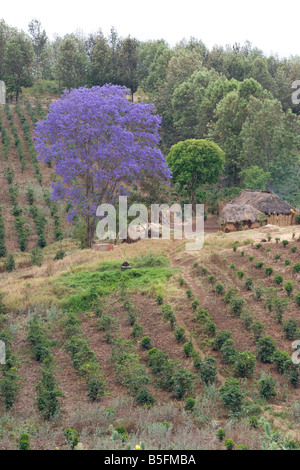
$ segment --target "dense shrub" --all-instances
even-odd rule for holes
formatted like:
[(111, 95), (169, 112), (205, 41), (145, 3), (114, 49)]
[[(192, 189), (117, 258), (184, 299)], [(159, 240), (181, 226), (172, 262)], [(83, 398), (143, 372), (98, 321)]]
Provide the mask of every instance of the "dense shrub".
[(222, 361), (225, 363), (233, 363), (235, 360), (237, 351), (236, 350), (234, 346), (234, 340), (231, 338), (230, 338), (225, 341), (220, 350), (222, 355)]
[(41, 381), (37, 385), (37, 405), (40, 412), (42, 416), (45, 420), (49, 420), (54, 417), (58, 416), (60, 409), (60, 404), (58, 400), (59, 397), (64, 397), (62, 391), (57, 387), (54, 376), (52, 367), (48, 365), (43, 368)]
[(295, 273), (299, 273), (300, 271), (300, 262), (297, 262), (297, 263), (293, 265), (292, 272)]
[[(106, 341), (109, 343), (111, 342), (113, 334), (114, 333), (118, 330), (118, 319), (112, 316), (107, 314), (103, 314), (99, 319), (97, 323), (98, 329), (105, 332)], [(138, 334), (139, 326), (139, 324), (134, 323), (133, 328), (135, 324), (136, 326), (137, 324), (136, 331), (132, 333), (134, 334)]]
[(202, 381), (207, 385), (215, 382), (217, 377), (217, 360), (214, 358), (210, 356), (206, 356), (204, 360), (199, 366), (199, 370)]
[(188, 341), (190, 342), (186, 342), (183, 347), (183, 350), (185, 354), (188, 358), (192, 356), (194, 352), (194, 347), (192, 341)]
[(173, 386), (172, 389), (173, 393), (176, 398), (180, 399), (184, 398), (185, 395), (189, 393), (189, 394), (193, 391), (194, 385), (195, 376), (193, 374), (182, 367), (178, 368), (180, 369), (175, 370), (175, 371), (172, 378), (173, 382)]
[(194, 409), (196, 404), (196, 400), (194, 398), (190, 397), (189, 396), (186, 400), (186, 410), (192, 412)]
[(248, 291), (251, 291), (254, 285), (254, 282), (252, 277), (248, 277), (245, 281), (244, 286)]
[(244, 306), (244, 302), (243, 298), (239, 297), (233, 297), (230, 302), (231, 309), (235, 316), (240, 316), (242, 312)]
[(14, 270), (15, 270), (15, 260), (13, 254), (9, 254), (5, 261), (5, 267), (6, 271), (11, 272)]
[(225, 342), (230, 338), (231, 338), (232, 334), (230, 331), (222, 330), (217, 334), (217, 336), (213, 344), (213, 349), (216, 351), (220, 350)]
[(224, 383), (219, 389), (220, 395), (224, 406), (234, 412), (240, 411), (242, 406), (245, 395), (244, 391), (241, 389), (240, 384), (238, 379), (230, 378), (226, 378)]
[(252, 352), (248, 351), (243, 351), (245, 352), (238, 352), (235, 357), (234, 368), (236, 375), (243, 378), (244, 377), (250, 377), (253, 375), (256, 363), (256, 358), (254, 354)]
[(235, 446), (235, 444), (233, 440), (228, 438), (226, 438), (224, 442), (224, 445), (227, 450), (233, 450)]
[(145, 336), (141, 341), (141, 347), (144, 349), (148, 350), (152, 349), (152, 347), (151, 338), (149, 336)]
[(163, 304), (161, 310), (162, 308), (162, 317), (164, 322), (170, 322), (171, 328), (173, 329), (176, 323), (176, 317), (173, 310), (171, 306), (167, 304)]
[(92, 401), (100, 400), (106, 395), (107, 389), (107, 385), (104, 379), (98, 376), (99, 377), (94, 377), (89, 380), (88, 383), (88, 393), (89, 399), (90, 397)]
[(259, 380), (258, 385), (259, 392), (261, 397), (266, 399), (267, 401), (271, 398), (276, 396), (275, 385), (274, 379), (271, 376), (267, 375), (263, 372)]
[(294, 287), (294, 283), (291, 281), (286, 281), (283, 286), (288, 296), (291, 296), (292, 292), (293, 294)]
[(29, 435), (26, 433), (22, 433), (19, 438), (18, 442), (18, 446), (19, 450), (24, 451), (32, 450), (31, 449), (29, 441)]
[(216, 435), (219, 441), (223, 441), (225, 439), (226, 435), (226, 433), (224, 429), (220, 428), (220, 430), (219, 428)]
[(175, 338), (178, 343), (182, 343), (186, 341), (185, 331), (186, 331), (184, 327), (180, 326), (179, 326), (175, 329), (174, 334)]
[(258, 338), (257, 345), (257, 357), (261, 362), (266, 363), (271, 363), (272, 361), (273, 355), (276, 349), (276, 346), (274, 341), (270, 336), (266, 336), (259, 339)]
[(298, 323), (296, 319), (295, 318), (291, 318), (291, 319), (286, 320), (283, 325), (283, 331), (285, 332), (286, 336), (286, 338), (290, 340), (294, 340), (296, 336), (296, 334), (298, 330)]
[(66, 428), (63, 433), (68, 445), (72, 450), (77, 446), (79, 442), (78, 433), (75, 429), (67, 428)]
[(143, 333), (143, 327), (140, 323), (136, 322), (135, 322), (132, 329), (132, 333), (134, 338), (137, 339), (141, 337)]

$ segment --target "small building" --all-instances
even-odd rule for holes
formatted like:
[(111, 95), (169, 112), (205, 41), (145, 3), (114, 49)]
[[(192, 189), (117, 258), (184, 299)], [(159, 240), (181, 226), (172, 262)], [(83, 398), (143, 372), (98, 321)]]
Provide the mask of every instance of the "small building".
[(220, 221), (221, 229), (227, 233), (234, 231), (252, 229), (261, 227), (259, 220), (263, 218), (263, 214), (252, 206), (248, 204), (237, 204), (232, 201), (226, 205), (223, 209), (220, 214)]
[(245, 190), (238, 196), (224, 207), (220, 214), (222, 229), (227, 232), (243, 229), (257, 228), (261, 225), (268, 224), (283, 226), (288, 226), (296, 224), (296, 210), (289, 204), (271, 191), (251, 190)]

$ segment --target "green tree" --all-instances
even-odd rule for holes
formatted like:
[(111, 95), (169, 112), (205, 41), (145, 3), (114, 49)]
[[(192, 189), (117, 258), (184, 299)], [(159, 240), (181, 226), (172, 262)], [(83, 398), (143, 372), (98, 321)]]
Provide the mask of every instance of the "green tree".
[(83, 42), (73, 34), (71, 35), (66, 35), (59, 46), (56, 64), (54, 70), (55, 77), (58, 82), (60, 87), (68, 89), (75, 88), (86, 85), (88, 73), (88, 59)]
[(14, 96), (17, 102), (21, 91), (21, 87), (27, 87), (32, 85), (34, 52), (31, 39), (23, 32), (14, 31), (13, 33), (6, 43), (3, 62), (4, 62), (4, 78), (7, 89), (7, 95)]
[(119, 60), (119, 79), (121, 84), (127, 87), (131, 90), (131, 97), (133, 102), (133, 94), (137, 91), (138, 85), (138, 71), (139, 53), (139, 49), (140, 45), (138, 40), (133, 38), (129, 37), (123, 40), (121, 44), (118, 56)]
[(224, 153), (216, 143), (205, 140), (189, 139), (172, 146), (167, 161), (173, 172), (173, 181), (179, 184), (180, 188), (186, 190), (191, 204), (195, 204), (195, 195), (200, 186), (209, 183), (214, 183), (218, 181), (222, 172), (225, 162), (225, 158)]
[(32, 41), (34, 52), (34, 74), (37, 81), (43, 76), (43, 68), (45, 64), (47, 58), (47, 48), (48, 38), (45, 30), (42, 29), (41, 23), (38, 19), (34, 19), (29, 22), (28, 29)]
[(267, 187), (271, 179), (271, 172), (266, 172), (261, 168), (255, 165), (247, 169), (241, 171), (240, 176), (243, 180), (243, 184), (245, 188), (252, 190), (266, 190)]
[(224, 383), (219, 390), (224, 406), (234, 412), (240, 411), (245, 396), (245, 392), (241, 389), (240, 384), (238, 379), (230, 378), (226, 378)]

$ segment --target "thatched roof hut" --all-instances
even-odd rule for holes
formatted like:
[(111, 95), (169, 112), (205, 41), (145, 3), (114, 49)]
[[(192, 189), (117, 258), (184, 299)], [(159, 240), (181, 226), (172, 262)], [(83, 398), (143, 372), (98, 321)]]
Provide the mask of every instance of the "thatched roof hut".
[(248, 222), (253, 223), (259, 220), (259, 216), (263, 214), (251, 205), (247, 204), (239, 204), (232, 202), (226, 205), (220, 213), (220, 217), (227, 223), (231, 223), (233, 224), (243, 222)]
[(284, 201), (278, 196), (270, 191), (250, 190), (245, 190), (237, 197), (232, 201), (232, 203), (244, 205), (250, 205), (259, 211), (265, 214), (270, 215), (274, 214), (281, 215), (291, 215), (291, 210), (295, 209), (291, 205)]

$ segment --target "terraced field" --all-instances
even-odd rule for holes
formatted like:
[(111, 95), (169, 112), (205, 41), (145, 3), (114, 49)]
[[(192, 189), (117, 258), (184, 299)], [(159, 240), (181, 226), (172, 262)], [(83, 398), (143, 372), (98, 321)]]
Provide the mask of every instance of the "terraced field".
[[(98, 254), (89, 250), (79, 250), (71, 240), (62, 240), (61, 247), (68, 253), (63, 260), (53, 261), (53, 255), (58, 247), (50, 245), (45, 248), (45, 261), (41, 267), (26, 266), (9, 274), (0, 274), (0, 289), (3, 294), (1, 306), (1, 337), (7, 342), (9, 362), (2, 367), (1, 390), (0, 448), (17, 448), (21, 432), (29, 433), (31, 447), (39, 449), (68, 448), (68, 443), (62, 431), (67, 428), (75, 429), (84, 448), (109, 449), (133, 448), (140, 443), (148, 449), (225, 449), (219, 431), (224, 428), (227, 438), (250, 449), (258, 449), (272, 442), (290, 448), (300, 442), (298, 367), (291, 362), (292, 342), (299, 338), (299, 227), (293, 227), (266, 235), (258, 230), (245, 233), (207, 235), (204, 249), (199, 252), (185, 252), (183, 242), (145, 240), (134, 245), (119, 245), (113, 252)], [(129, 261), (133, 269), (121, 273), (120, 266), (124, 260)]]
[(32, 139), (34, 124), (45, 116), (46, 106), (38, 102), (32, 104), (29, 100), (25, 105), (8, 105), (0, 107), (0, 167), (1, 221), (5, 229), (1, 232), (1, 256), (6, 253), (12, 253), (18, 250), (26, 251), (39, 247), (43, 247), (48, 243), (52, 243), (63, 236), (63, 229), (67, 227), (65, 220), (65, 210), (57, 204), (50, 201), (50, 181), (53, 176), (51, 168), (39, 164)]

